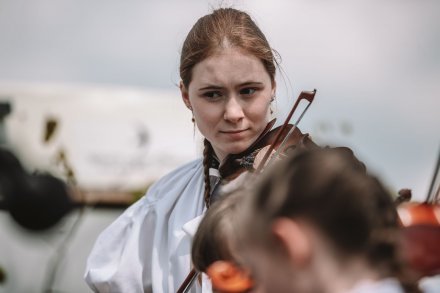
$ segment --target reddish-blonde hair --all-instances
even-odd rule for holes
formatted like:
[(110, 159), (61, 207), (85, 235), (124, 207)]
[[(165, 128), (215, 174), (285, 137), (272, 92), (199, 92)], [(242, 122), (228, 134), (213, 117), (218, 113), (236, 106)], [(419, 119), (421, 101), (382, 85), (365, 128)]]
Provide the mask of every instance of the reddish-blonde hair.
[(180, 61), (180, 74), (183, 84), (188, 87), (192, 77), (192, 70), (195, 65), (225, 47), (235, 47), (255, 56), (261, 60), (272, 81), (275, 79), (276, 66), (276, 62), (273, 51), (264, 35), (248, 14), (242, 11), (231, 8), (220, 8), (207, 15), (203, 16), (197, 21), (188, 34), (183, 44)]

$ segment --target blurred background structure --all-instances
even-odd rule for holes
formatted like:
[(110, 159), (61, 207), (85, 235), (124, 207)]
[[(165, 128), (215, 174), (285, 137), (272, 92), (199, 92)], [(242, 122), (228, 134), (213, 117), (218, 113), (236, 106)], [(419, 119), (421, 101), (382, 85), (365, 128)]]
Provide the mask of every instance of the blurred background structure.
[[(282, 74), (278, 74), (277, 107), (276, 114), (282, 119), (301, 90), (318, 89), (316, 100), (299, 126), (322, 145), (345, 145), (351, 147), (372, 172), (378, 174), (394, 193), (402, 187), (412, 188), (414, 199), (423, 199), (426, 195), (440, 145), (440, 17), (440, 2), (435, 0), (345, 1), (258, 0), (226, 1), (91, 0), (87, 1), (69, 0), (0, 0), (0, 101), (11, 105), (11, 113), (4, 118), (4, 132), (9, 147), (29, 171), (47, 171), (66, 180), (66, 166), (72, 169), (81, 191), (81, 200), (91, 204), (81, 212), (73, 212), (51, 229), (42, 233), (31, 233), (16, 225), (5, 210), (0, 212), (0, 292), (41, 292), (45, 286), (55, 292), (90, 292), (82, 280), (86, 257), (98, 233), (122, 212), (124, 205), (135, 200), (157, 178), (179, 165), (200, 156), (200, 136), (193, 133), (190, 113), (182, 104), (178, 87), (179, 52), (184, 38), (196, 19), (220, 6), (231, 6), (248, 11), (266, 35), (270, 43), (281, 55)], [(48, 281), (55, 259), (58, 263), (52, 281)], [(114, 208), (92, 208), (98, 201)], [(61, 251), (59, 246), (66, 238), (68, 243)]]

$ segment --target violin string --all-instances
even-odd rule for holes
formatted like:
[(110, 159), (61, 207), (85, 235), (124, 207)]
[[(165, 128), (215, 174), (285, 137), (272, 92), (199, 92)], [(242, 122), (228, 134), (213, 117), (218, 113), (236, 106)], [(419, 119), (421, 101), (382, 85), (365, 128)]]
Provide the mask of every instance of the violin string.
[(296, 121), (291, 128), (288, 133), (278, 147), (276, 151), (269, 161), (268, 164), (269, 165), (279, 154), (283, 148), (287, 141), (290, 136), (297, 127), (297, 126), (310, 106), (311, 104), (311, 102), (308, 103), (308, 104), (302, 112), (298, 119)]
[[(255, 171), (257, 175), (258, 174), (262, 171), (263, 167), (267, 165), (268, 159), (269, 161), (274, 157), (271, 154), (275, 147), (278, 143), (284, 130), (285, 130), (288, 125), (289, 122), (292, 118), (293, 114), (296, 110), (299, 103), (302, 99), (307, 99), (311, 105), (313, 100), (316, 93), (316, 89), (315, 88), (313, 92), (301, 92), (294, 105), (283, 124), (279, 129), (277, 135), (275, 139), (259, 164)], [(289, 134), (285, 136), (285, 139), (290, 136), (290, 132)]]

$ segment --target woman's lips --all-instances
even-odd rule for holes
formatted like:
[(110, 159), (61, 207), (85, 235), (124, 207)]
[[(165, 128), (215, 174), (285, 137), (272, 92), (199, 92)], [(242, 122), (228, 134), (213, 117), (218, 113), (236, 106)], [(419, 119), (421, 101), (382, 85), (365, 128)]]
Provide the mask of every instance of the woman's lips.
[(221, 132), (225, 133), (229, 133), (227, 134), (232, 133), (238, 133), (246, 131), (246, 129), (242, 130), (235, 130), (225, 131), (221, 131)]
[(244, 129), (242, 130), (231, 130), (221, 131), (219, 132), (227, 136), (234, 139), (238, 139), (242, 138), (245, 134), (245, 132), (249, 129)]

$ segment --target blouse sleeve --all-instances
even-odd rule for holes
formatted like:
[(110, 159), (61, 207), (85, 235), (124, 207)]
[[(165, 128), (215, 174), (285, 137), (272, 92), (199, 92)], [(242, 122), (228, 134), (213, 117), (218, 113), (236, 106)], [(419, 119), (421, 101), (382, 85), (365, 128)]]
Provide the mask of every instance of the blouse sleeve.
[[(153, 247), (153, 241), (144, 238), (152, 237), (154, 234), (156, 219), (156, 213), (154, 207), (154, 203), (156, 200), (155, 188), (153, 188), (141, 199), (130, 207), (99, 235), (91, 252), (87, 261), (85, 276), (85, 280), (94, 292), (147, 292), (151, 291), (151, 255)], [(142, 242), (142, 249), (138, 248)]]
[(201, 160), (197, 160), (181, 167), (165, 176), (154, 184), (144, 197), (130, 207), (99, 235), (86, 263), (85, 280), (93, 291), (102, 293), (109, 292), (151, 292), (153, 287), (156, 291), (171, 292), (183, 280), (190, 269), (190, 252), (191, 238), (186, 231), (190, 225), (185, 225), (203, 213), (204, 204), (203, 199), (203, 169)]

